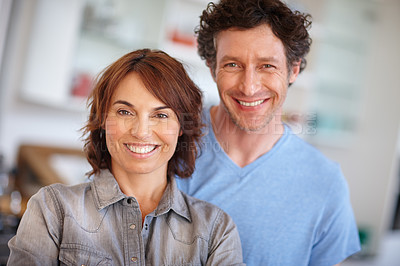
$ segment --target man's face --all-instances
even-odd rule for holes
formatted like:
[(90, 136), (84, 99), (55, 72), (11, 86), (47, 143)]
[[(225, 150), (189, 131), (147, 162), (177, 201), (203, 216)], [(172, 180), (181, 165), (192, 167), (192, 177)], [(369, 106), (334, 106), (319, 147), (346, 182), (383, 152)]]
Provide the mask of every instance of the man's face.
[(214, 78), (218, 88), (221, 101), (220, 105), (227, 111), (233, 123), (237, 125), (240, 129), (247, 131), (257, 131), (266, 127), (275, 115), (279, 115), (287, 93), (288, 84), (294, 82), (299, 72), (299, 67), (296, 65), (292, 67), (293, 70), (289, 73), (286, 60), (285, 50), (281, 40), (274, 35), (270, 27), (266, 23), (254, 28), (245, 30), (233, 28), (220, 32), (216, 37), (216, 66)]

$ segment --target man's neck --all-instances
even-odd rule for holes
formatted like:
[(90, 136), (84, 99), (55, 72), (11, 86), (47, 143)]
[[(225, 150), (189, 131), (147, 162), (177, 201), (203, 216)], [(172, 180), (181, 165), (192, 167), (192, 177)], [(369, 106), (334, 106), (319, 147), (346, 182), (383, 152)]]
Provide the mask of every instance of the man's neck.
[(280, 115), (275, 115), (273, 119), (262, 129), (255, 131), (248, 131), (241, 129), (233, 123), (226, 111), (219, 105), (211, 108), (210, 113), (212, 127), (217, 140), (226, 153), (238, 166), (243, 167), (253, 162), (258, 158), (272, 149), (272, 148), (284, 133), (284, 127), (282, 123)]

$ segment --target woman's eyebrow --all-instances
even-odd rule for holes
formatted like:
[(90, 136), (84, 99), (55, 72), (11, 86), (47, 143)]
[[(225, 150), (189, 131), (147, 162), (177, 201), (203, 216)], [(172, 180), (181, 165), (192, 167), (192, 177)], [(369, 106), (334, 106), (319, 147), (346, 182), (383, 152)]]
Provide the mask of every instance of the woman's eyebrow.
[(127, 105), (125, 106), (133, 107), (134, 105), (126, 101), (122, 100), (118, 100), (114, 102), (113, 105), (120, 104)]
[[(118, 100), (114, 102), (113, 105), (120, 104), (126, 105), (126, 106), (130, 107), (134, 107), (134, 105), (129, 102), (122, 100)], [(161, 106), (153, 108), (154, 112), (155, 111), (166, 109), (171, 109), (170, 107), (166, 106)]]

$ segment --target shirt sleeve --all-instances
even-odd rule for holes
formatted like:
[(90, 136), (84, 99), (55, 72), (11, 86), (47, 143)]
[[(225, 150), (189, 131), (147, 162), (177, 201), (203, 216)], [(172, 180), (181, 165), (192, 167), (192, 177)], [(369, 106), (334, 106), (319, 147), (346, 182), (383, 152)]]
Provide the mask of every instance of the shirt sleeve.
[(318, 227), (315, 241), (313, 246), (309, 265), (328, 266), (340, 263), (348, 257), (360, 250), (360, 243), (356, 223), (350, 201), (348, 186), (342, 174), (340, 172), (340, 178), (334, 180), (339, 180), (336, 184), (332, 184), (330, 192), (326, 197), (326, 203), (320, 225)]
[(209, 248), (209, 256), (206, 265), (245, 265), (243, 262), (241, 245), (239, 235), (236, 226), (231, 218), (226, 214), (221, 209), (214, 223), (211, 233)]
[(16, 234), (9, 242), (10, 254), (8, 261), (8, 265), (58, 265), (59, 244), (60, 236), (62, 232), (60, 224), (61, 211), (55, 197), (50, 188), (43, 188), (29, 200), (27, 208), (22, 218)]

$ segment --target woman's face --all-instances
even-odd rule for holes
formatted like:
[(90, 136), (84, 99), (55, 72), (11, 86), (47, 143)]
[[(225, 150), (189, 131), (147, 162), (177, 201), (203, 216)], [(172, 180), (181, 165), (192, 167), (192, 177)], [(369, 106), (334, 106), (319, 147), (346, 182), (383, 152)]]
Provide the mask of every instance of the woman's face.
[(130, 72), (119, 84), (112, 97), (105, 125), (107, 148), (111, 155), (112, 172), (116, 176), (120, 174), (156, 174), (166, 176), (168, 162), (174, 154), (180, 132), (180, 125), (177, 116), (173, 110), (155, 97), (147, 90), (138, 74), (134, 72)]

